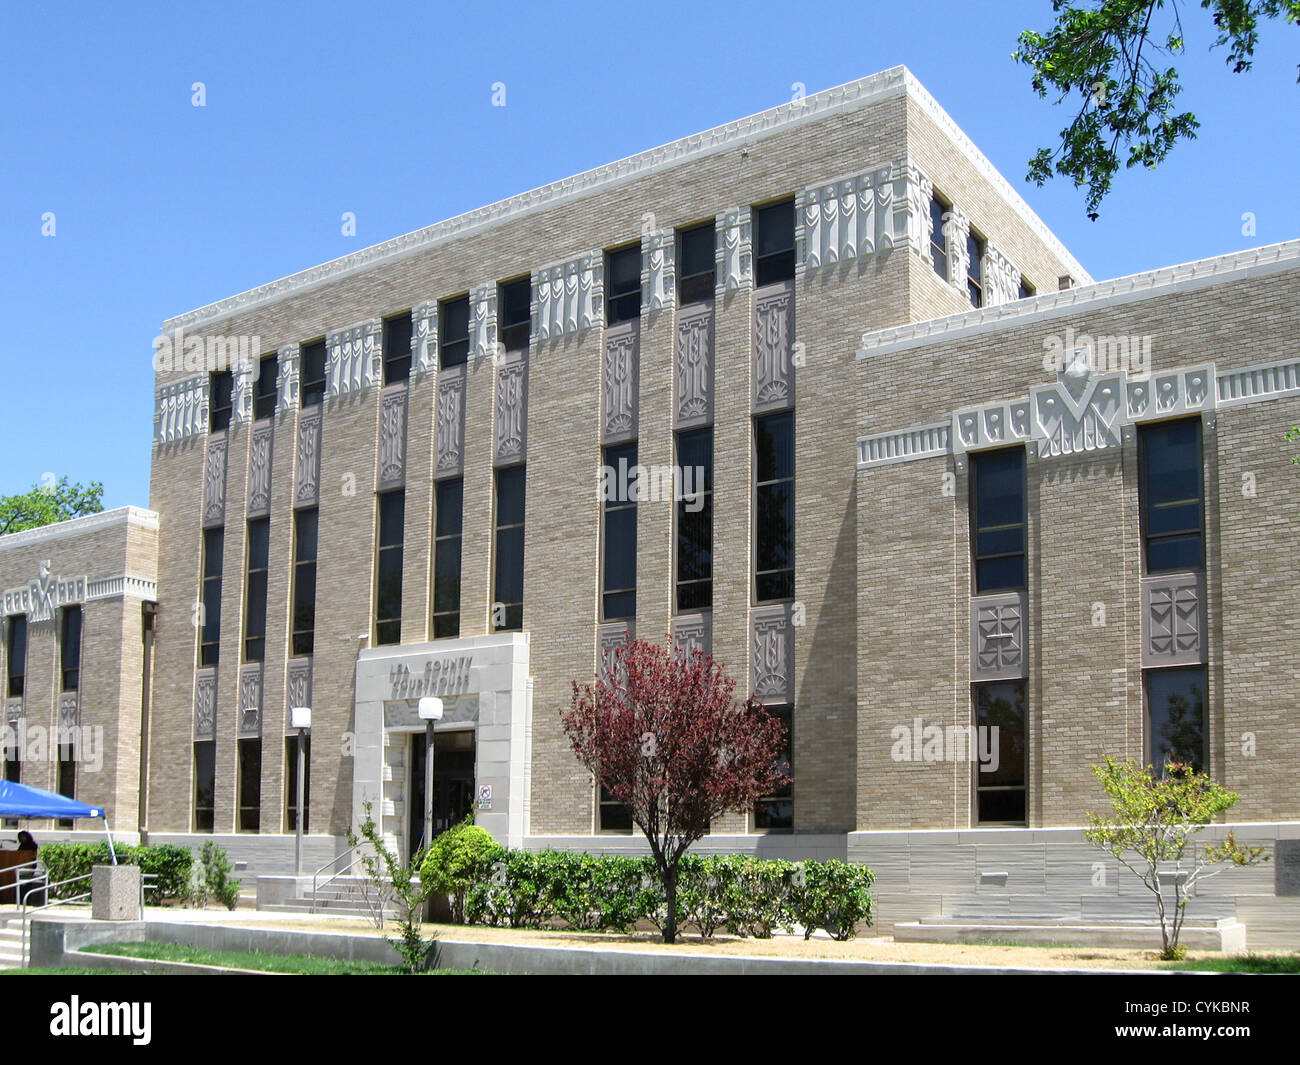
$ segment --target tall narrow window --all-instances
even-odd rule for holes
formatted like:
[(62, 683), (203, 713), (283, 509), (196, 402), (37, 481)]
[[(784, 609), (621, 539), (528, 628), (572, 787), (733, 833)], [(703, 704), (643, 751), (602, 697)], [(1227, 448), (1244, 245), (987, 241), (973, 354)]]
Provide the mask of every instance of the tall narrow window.
[(523, 628), (524, 531), (526, 466), (519, 465), (497, 470), (496, 475), (496, 493), (493, 630), (515, 630)]
[(971, 762), (975, 778), (977, 823), (1026, 823), (1026, 726), (1024, 681), (1009, 681), (975, 685), (976, 758)]
[(265, 655), (266, 615), (269, 556), (269, 518), (261, 518), (248, 521), (247, 574), (244, 644), (244, 660), (250, 662), (264, 661)]
[(967, 291), (972, 306), (977, 308), (983, 306), (983, 284), (982, 269), (985, 246), (985, 241), (973, 232), (969, 232), (967, 239)]
[(628, 489), (637, 463), (637, 444), (634, 442), (605, 448), (602, 485), (603, 548), (602, 559), (602, 614), (604, 621), (634, 618), (636, 611), (636, 563), (637, 503)]
[(194, 831), (211, 833), (214, 829), (215, 769), (215, 741), (202, 741), (194, 743)]
[(682, 498), (677, 501), (676, 560), (676, 609), (681, 612), (710, 608), (712, 604), (712, 500), (713, 428), (702, 428), (678, 433), (677, 438), (677, 459), (682, 485)]
[(756, 801), (754, 813), (754, 821), (756, 829), (785, 831), (793, 829), (793, 732), (792, 706), (764, 707), (768, 712), (777, 718), (785, 729), (784, 745), (778, 754), (777, 764), (786, 774), (785, 783), (773, 793)]
[(531, 278), (526, 276), (521, 278), (501, 284), (499, 294), (500, 304), (499, 337), (505, 351), (520, 351), (527, 350), (530, 338), (531, 316)]
[(213, 372), (210, 376), (209, 401), (209, 428), (212, 433), (228, 429), (231, 418), (233, 387), (233, 375), (230, 370)]
[(276, 409), (278, 361), (276, 355), (272, 354), (263, 357), (257, 362), (258, 374), (254, 387), (253, 415), (255, 420), (259, 420), (272, 417)]
[(715, 227), (713, 222), (679, 231), (678, 281), (679, 299), (682, 306), (714, 299), (715, 288), (716, 250)]
[(219, 656), (224, 530), (219, 528), (204, 530), (203, 537), (200, 643), (199, 665), (203, 667), (219, 665)]
[(314, 650), (314, 622), (315, 618), (318, 534), (318, 509), (312, 508), (294, 511), (294, 559), (293, 584), (292, 655), (311, 655)]
[[(297, 832), (298, 737), (286, 738), (287, 792), (285, 805), (286, 815), (286, 832)], [(303, 830), (305, 834), (309, 831), (310, 819), (311, 751), (311, 738), (309, 733), (304, 739), (304, 813)]]
[(436, 486), (436, 518), (434, 556), (433, 622), (435, 638), (458, 637), (460, 632), (460, 601), (463, 509), (463, 479), (457, 478), (438, 482)]
[(404, 489), (379, 494), (379, 521), (376, 590), (376, 644), (398, 644), (401, 639), (404, 513)]
[(238, 788), (239, 831), (248, 832), (258, 832), (260, 827), (261, 742), (261, 738), (246, 738), (238, 740), (238, 755), (239, 765)]
[(300, 401), (303, 408), (322, 404), (326, 391), (327, 344), (323, 338), (314, 342), (303, 345), (300, 357)]
[(756, 491), (755, 507), (756, 543), (755, 598), (760, 602), (792, 598), (794, 594), (794, 440), (793, 412), (788, 411), (754, 418)]
[[(76, 799), (76, 745), (71, 735), (64, 735), (64, 729), (61, 725), (58, 749), (58, 780), (57, 793), (71, 799)], [(72, 819), (60, 819), (55, 823), (59, 829), (72, 829), (76, 826)], [(70, 734), (74, 730), (70, 726), (66, 731)]]
[(641, 247), (639, 242), (607, 253), (606, 272), (607, 298), (607, 326), (639, 317), (641, 302)]
[(61, 691), (78, 691), (79, 685), (83, 620), (83, 611), (81, 605), (72, 605), (62, 608), (61, 614), (60, 650), (61, 666)]
[(444, 369), (465, 364), (468, 360), (469, 344), (469, 299), (466, 295), (455, 299), (442, 301), (439, 306), (439, 334), (438, 343), (440, 367)]
[(412, 323), (410, 312), (384, 319), (383, 324), (383, 370), (384, 384), (388, 385), (408, 380), (411, 366)]
[(1147, 573), (1153, 573), (1201, 568), (1204, 564), (1202, 498), (1202, 463), (1199, 418), (1190, 418), (1140, 427), (1139, 441), (1142, 476), (1142, 519)]
[(27, 651), (27, 617), (20, 614), (8, 617), (6, 658), (7, 666), (7, 693), (9, 697), (21, 697), (24, 693), (26, 655)]
[(930, 216), (931, 240), (930, 247), (934, 269), (941, 279), (948, 281), (948, 264), (946, 228), (947, 218), (950, 205), (935, 193), (929, 204)]
[(1206, 670), (1201, 667), (1150, 670), (1146, 672), (1147, 702), (1147, 758), (1158, 773), (1170, 762), (1189, 764), (1198, 772), (1203, 771), (1206, 762), (1205, 733)]
[(1008, 448), (973, 455), (971, 463), (971, 484), (975, 587), (976, 594), (1022, 589), (1026, 586), (1026, 533), (1025, 452), (1023, 448)]
[(793, 279), (795, 275), (795, 240), (794, 201), (792, 199), (753, 210), (755, 229), (755, 269), (756, 285), (760, 287), (775, 282)]

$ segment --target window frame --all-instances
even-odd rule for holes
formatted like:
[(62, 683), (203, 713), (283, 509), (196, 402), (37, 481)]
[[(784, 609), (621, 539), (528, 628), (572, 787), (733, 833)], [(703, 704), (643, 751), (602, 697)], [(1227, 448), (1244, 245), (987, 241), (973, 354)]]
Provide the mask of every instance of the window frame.
[[(716, 441), (712, 424), (678, 431), (674, 433), (675, 468), (681, 472), (686, 468), (682, 460), (682, 440), (687, 437), (708, 437), (708, 464), (704, 487), (701, 492), (704, 497), (703, 507), (689, 517), (706, 516), (708, 537), (708, 576), (686, 580), (682, 579), (682, 555), (687, 514), (686, 510), (687, 498), (674, 500), (673, 558), (672, 562), (673, 584), (673, 614), (688, 614), (712, 609), (713, 599), (714, 516), (713, 509), (713, 482)], [(684, 588), (704, 588), (707, 603), (683, 606), (682, 601)]]
[[(262, 757), (262, 737), (253, 737), (241, 737), (237, 740), (236, 807), (236, 832), (241, 833), (260, 834), (260, 816)], [(250, 803), (247, 790), (251, 781), (254, 802)], [(257, 754), (250, 764), (250, 752)], [(251, 763), (256, 770), (250, 774)]]
[[(1139, 483), (1139, 508), (1141, 547), (1141, 571), (1144, 576), (1184, 572), (1204, 572), (1206, 568), (1206, 511), (1204, 428), (1200, 414), (1190, 417), (1178, 417), (1139, 425), (1137, 436), (1137, 452)], [(1151, 437), (1176, 425), (1191, 425), (1195, 427), (1197, 468), (1197, 524), (1195, 528), (1155, 534), (1149, 532), (1149, 512), (1152, 508), (1150, 501), (1148, 441)], [(1199, 545), (1199, 562), (1190, 566), (1166, 566), (1152, 568), (1150, 558), (1153, 542), (1166, 541), (1196, 535)], [(1189, 500), (1181, 500), (1169, 505), (1186, 505)]]
[[(684, 307), (713, 301), (716, 294), (716, 218), (708, 221), (676, 229), (676, 261), (678, 265), (677, 292), (679, 306)], [(685, 273), (686, 259), (686, 241), (694, 236), (708, 230), (712, 254), (709, 259), (709, 269), (689, 274)]]
[[(374, 633), (373, 646), (389, 646), (401, 643), (402, 607), (404, 575), (405, 517), (405, 488), (376, 493), (374, 598), (373, 603)], [(396, 565), (395, 615), (380, 612), (395, 605), (386, 601), (383, 583), (386, 568)], [(389, 499), (398, 499), (400, 503), (400, 516), (397, 520), (397, 529), (393, 530), (385, 516), (392, 513), (384, 507)]]
[[(642, 296), (641, 281), (642, 259), (642, 242), (639, 240), (605, 250), (605, 311), (607, 328), (621, 323), (640, 319)], [(617, 292), (614, 288), (614, 260), (624, 258), (635, 260), (635, 284)]]
[[(29, 633), (28, 619), (25, 614), (12, 614), (6, 618), (6, 686), (7, 698), (23, 698), (25, 691), (25, 676), (28, 653)], [(21, 654), (17, 649), (21, 642)], [(15, 664), (21, 668), (15, 669)]]
[[(314, 637), (319, 548), (319, 507), (295, 509), (293, 519), (293, 563), (291, 597), (290, 634), (290, 656), (314, 655)], [(304, 557), (303, 550), (302, 524), (308, 517), (313, 524), (311, 558)], [(303, 592), (303, 574), (309, 570), (311, 575), (311, 593), (309, 604)], [(300, 612), (310, 610), (311, 627), (300, 627)]]
[[(323, 404), (328, 391), (328, 342), (323, 337), (300, 345), (300, 381), (299, 385), (300, 407), (304, 409)], [(311, 364), (319, 357), (320, 366), (319, 377), (307, 375), (312, 368)]]
[[(636, 577), (638, 501), (634, 499), (612, 500), (602, 498), (600, 504), (599, 604), (602, 622), (635, 620), (637, 584)], [(631, 538), (632, 584), (628, 587), (612, 588), (608, 586), (609, 554), (611, 550), (610, 515), (630, 513), (632, 517)], [(615, 470), (614, 483), (621, 486), (630, 480), (618, 475), (618, 462), (626, 461), (628, 473), (636, 468), (638, 460), (638, 443), (634, 440), (602, 447), (602, 484), (608, 484), (604, 470)], [(612, 613), (607, 609), (611, 597), (630, 596), (630, 610), (620, 613)]]
[[(84, 630), (84, 611), (81, 604), (70, 604), (60, 608), (60, 631), (59, 636), (60, 658), (60, 691), (65, 692), (75, 692), (79, 690)], [(72, 617), (77, 619), (75, 629), (75, 639), (69, 635), (69, 622)], [(69, 644), (75, 642), (75, 655), (69, 655)]]
[[(266, 626), (270, 566), (270, 517), (248, 519), (246, 527), (244, 629), (242, 643), (242, 662), (247, 663), (264, 662), (266, 657)], [(255, 537), (261, 537), (261, 547), (255, 547)]]
[[(1028, 826), (1030, 813), (1029, 800), (1030, 762), (1028, 684), (1024, 678), (972, 683), (970, 687), (971, 723), (977, 731), (981, 727), (979, 693), (1005, 687), (1018, 688), (1022, 717), (1020, 742), (1023, 749), (1020, 784), (981, 786), (981, 763), (968, 751), (969, 763), (971, 767), (971, 814), (970, 821), (972, 828), (1008, 826)], [(1024, 817), (1018, 820), (984, 820), (980, 815), (980, 795), (1013, 792), (1021, 793), (1024, 809)], [(978, 745), (978, 732), (970, 734), (971, 741)], [(999, 743), (999, 761), (1001, 766), (1001, 743)]]
[[(221, 602), (224, 571), (224, 527), (219, 526), (202, 529), (200, 581), (200, 603), (202, 607), (202, 623), (198, 628), (198, 668), (218, 667), (220, 663)], [(211, 565), (214, 541), (216, 545), (218, 557), (214, 573)]]
[[(412, 362), (412, 346), (414, 331), (413, 327), (412, 312), (408, 310), (382, 318), (382, 341), (383, 385), (387, 386), (409, 381)], [(405, 349), (394, 350), (394, 333), (398, 333), (396, 340), (405, 339)]]
[(253, 420), (257, 421), (275, 417), (277, 394), (278, 360), (275, 354), (261, 356), (257, 363), (258, 375), (253, 387)]
[[(296, 833), (298, 748), (299, 735), (285, 736), (286, 746), (286, 796), (284, 805), (285, 815), (285, 833)], [(304, 745), (304, 815), (303, 828), (304, 836), (310, 832), (311, 764), (311, 730), (304, 730), (305, 734), (302, 738)]]
[[(500, 309), (498, 328), (498, 337), (505, 352), (528, 351), (531, 339), (531, 311), (532, 289), (531, 275), (524, 275), (498, 283), (498, 305)], [(510, 302), (507, 295), (522, 290), (526, 290), (528, 299), (524, 301), (525, 311), (523, 317), (517, 320), (506, 317)]]
[[(795, 811), (795, 789), (794, 757), (795, 751), (794, 728), (794, 704), (782, 703), (771, 706), (764, 706), (764, 710), (781, 721), (785, 729), (784, 747), (777, 754), (778, 765), (784, 758), (784, 767), (788, 774), (785, 784), (775, 792), (756, 799), (749, 813), (749, 821), (753, 833), (791, 834), (796, 830)], [(762, 820), (770, 815), (759, 811), (780, 803), (788, 803), (790, 808), (789, 825), (764, 824)]]
[[(1028, 472), (1027, 449), (1022, 445), (991, 449), (970, 453), (969, 499), (968, 503), (972, 594), (977, 596), (1022, 591), (1026, 591), (1028, 586)], [(982, 529), (979, 523), (979, 484), (981, 466), (993, 459), (1012, 454), (1019, 454), (1020, 476), (1021, 520), (1017, 523), (997, 525)], [(997, 585), (985, 588), (980, 583), (980, 563), (1018, 556), (1021, 558), (1021, 582), (1015, 586)], [(980, 533), (1005, 530), (1018, 527), (1021, 531), (1021, 551), (980, 554)]]
[[(194, 787), (191, 806), (192, 830), (195, 834), (214, 834), (215, 828), (216, 740), (200, 740), (192, 743), (192, 762)], [(205, 783), (205, 777), (209, 805), (201, 805)], [(206, 819), (201, 815), (206, 812)]]
[[(525, 535), (527, 512), (527, 486), (526, 463), (499, 468), (494, 471), (492, 560), (492, 632), (523, 631), (523, 588), (522, 581), (526, 559)], [(508, 602), (501, 598), (500, 589), (502, 581), (503, 557), (501, 533), (519, 529), (518, 566), (521, 579), (520, 600)], [(520, 480), (519, 490), (521, 519), (517, 522), (503, 523), (501, 519), (502, 479), (508, 477), (513, 478), (517, 474)], [(503, 608), (503, 623), (498, 625), (495, 615), (498, 604)], [(511, 612), (517, 610), (519, 623), (513, 625)]]
[[(472, 315), (468, 292), (460, 295), (440, 300), (438, 304), (438, 364), (441, 371), (468, 364)], [(456, 340), (449, 339), (452, 335), (449, 323), (452, 312), (458, 314), (463, 306), (465, 316), (465, 331), (463, 337), (457, 335)], [(449, 351), (454, 357), (448, 358)]]
[[(1196, 772), (1206, 772), (1210, 766), (1209, 703), (1209, 670), (1205, 664), (1196, 664), (1143, 669), (1142, 684), (1143, 712), (1143, 752), (1144, 762), (1152, 767), (1156, 776), (1164, 776), (1165, 759), (1156, 760), (1153, 743), (1154, 737), (1152, 714), (1152, 682), (1158, 678), (1164, 678), (1180, 674), (1195, 674), (1199, 680), (1201, 689), (1199, 730), (1201, 738), (1201, 749), (1198, 762), (1192, 762)], [(1170, 756), (1176, 756), (1181, 752), (1170, 751)]]
[[(460, 636), (461, 590), (463, 575), (464, 494), (463, 476), (435, 482), (434, 496), (435, 508), (433, 527), (433, 587), (431, 597), (431, 615), (433, 639), (456, 638)], [(443, 551), (451, 552), (454, 548), (456, 582), (454, 610), (439, 610), (440, 580), (439, 561)], [(455, 533), (441, 532), (444, 508), (456, 510)], [(457, 498), (454, 508), (443, 498), (455, 486)], [(448, 619), (444, 627), (442, 619)]]
[[(788, 196), (750, 207), (753, 230), (753, 259), (754, 283), (756, 288), (792, 281), (796, 275), (797, 263), (797, 242), (798, 220), (796, 216), (794, 196)], [(766, 220), (773, 217), (773, 212), (788, 208), (791, 215), (789, 246), (782, 245), (779, 249), (760, 254), (764, 227), (769, 224)], [(773, 272), (777, 276), (767, 276)]]
[[(796, 555), (796, 462), (797, 454), (794, 409), (787, 409), (752, 416), (751, 439), (753, 470), (751, 501), (753, 517), (752, 541), (753, 559), (751, 570), (751, 595), (754, 604), (789, 602), (795, 598)], [(789, 566), (779, 569), (759, 570), (763, 536), (759, 501), (763, 489), (787, 483), (789, 487)], [(760, 423), (774, 422), (788, 417), (790, 424), (790, 476), (760, 480), (760, 464), (758, 450), (758, 428)], [(789, 572), (789, 595), (767, 596), (760, 594), (760, 582), (763, 577)]]
[(972, 227), (967, 232), (967, 254), (966, 293), (973, 309), (985, 306), (983, 262), (987, 247), (987, 240)]
[(935, 189), (931, 195), (929, 209), (931, 226), (930, 246), (932, 265), (935, 272), (945, 283), (949, 281), (949, 256), (947, 242), (946, 219), (952, 209), (952, 203), (947, 200)]
[(209, 433), (213, 434), (228, 430), (231, 421), (233, 405), (233, 372), (229, 370), (212, 371), (209, 377)]

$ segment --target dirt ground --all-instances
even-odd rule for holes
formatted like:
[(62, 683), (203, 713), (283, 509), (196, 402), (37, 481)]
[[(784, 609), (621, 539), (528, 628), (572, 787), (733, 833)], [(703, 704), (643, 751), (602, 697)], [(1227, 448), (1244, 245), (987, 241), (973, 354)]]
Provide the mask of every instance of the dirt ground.
[[(1040, 968), (1157, 970), (1164, 967), (1152, 951), (1121, 948), (1003, 946), (954, 944), (896, 943), (891, 936), (862, 936), (843, 943), (815, 937), (810, 940), (779, 935), (769, 940), (745, 939), (723, 936), (705, 942), (692, 933), (681, 937), (676, 945), (668, 948), (654, 932), (639, 932), (626, 935), (565, 930), (530, 930), (437, 924), (425, 926), (426, 934), (433, 932), (441, 941), (469, 941), (637, 951), (666, 951), (710, 957), (729, 956), (804, 958), (926, 964)], [(317, 931), (340, 931), (373, 935), (382, 934), (365, 921), (323, 918), (276, 920), (267, 926)], [(1221, 957), (1211, 952), (1189, 952), (1188, 959)], [(386, 925), (384, 934), (396, 934), (391, 922)], [(251, 926), (255, 921), (240, 921)]]

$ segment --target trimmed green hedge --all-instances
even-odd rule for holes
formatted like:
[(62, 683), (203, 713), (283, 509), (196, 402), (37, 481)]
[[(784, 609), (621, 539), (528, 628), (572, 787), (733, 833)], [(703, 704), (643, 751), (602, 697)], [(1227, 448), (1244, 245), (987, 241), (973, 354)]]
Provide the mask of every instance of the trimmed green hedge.
[[(458, 917), (463, 923), (510, 927), (537, 927), (559, 922), (579, 930), (626, 931), (645, 920), (662, 930), (666, 917), (666, 902), (653, 858), (554, 851), (483, 850), (478, 859), (461, 867), (464, 906)], [(820, 927), (841, 941), (853, 937), (858, 923), (872, 924), (871, 871), (866, 867), (833, 860), (796, 863), (737, 855), (709, 856), (687, 855), (680, 862), (677, 903), (679, 928), (693, 927), (706, 939), (721, 929), (733, 935), (769, 938), (777, 931), (801, 925), (806, 938)]]
[[(147, 889), (146, 901), (152, 904), (183, 900), (188, 896), (192, 859), (189, 849), (170, 844), (142, 846), (114, 844), (119, 864), (139, 866), (143, 873), (153, 873), (156, 877), (152, 889)], [(50, 843), (39, 846), (38, 857), (46, 868), (50, 882), (54, 883), (90, 874), (93, 866), (112, 863), (107, 841), (96, 843)], [(53, 889), (52, 896), (56, 898), (69, 898), (89, 890), (89, 881), (83, 881)]]

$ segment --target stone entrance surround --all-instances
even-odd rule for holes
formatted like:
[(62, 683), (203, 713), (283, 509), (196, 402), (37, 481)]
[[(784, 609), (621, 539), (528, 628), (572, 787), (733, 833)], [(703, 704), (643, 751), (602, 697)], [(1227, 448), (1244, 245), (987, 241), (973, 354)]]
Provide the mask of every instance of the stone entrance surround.
[[(527, 833), (532, 704), (528, 633), (509, 633), (361, 650), (356, 669), (355, 732), (352, 820), (355, 827), (364, 820), (367, 801), (383, 814), (383, 830), (390, 846), (396, 846), (405, 829), (405, 765), (395, 742), (404, 733), (421, 730), (417, 701), (426, 695), (443, 698), (445, 714), (438, 731), (461, 729), (472, 721), (476, 738), (475, 820), (499, 842), (510, 847), (521, 846)], [(486, 787), (491, 789), (490, 809), (478, 800)]]

